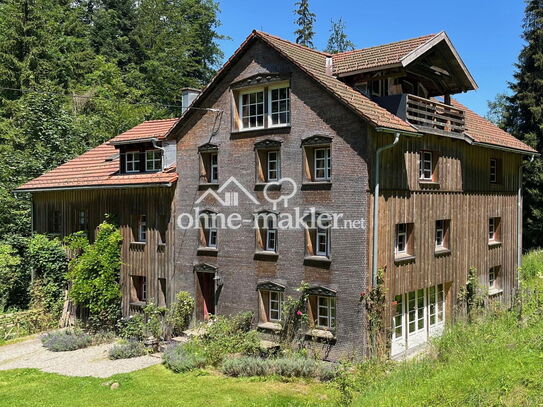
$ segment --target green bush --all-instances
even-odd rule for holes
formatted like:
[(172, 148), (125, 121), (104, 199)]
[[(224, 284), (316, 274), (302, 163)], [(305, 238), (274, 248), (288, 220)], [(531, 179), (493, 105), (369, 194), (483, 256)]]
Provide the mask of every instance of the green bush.
[(182, 291), (177, 294), (175, 303), (171, 306), (167, 316), (167, 322), (170, 326), (174, 335), (179, 335), (188, 328), (195, 305), (194, 300), (188, 292)]
[(31, 307), (34, 308), (44, 309), (45, 313), (53, 320), (58, 320), (61, 316), (64, 299), (63, 292), (66, 287), (66, 282), (65, 278), (67, 269), (68, 261), (64, 247), (59, 239), (55, 238), (51, 239), (44, 235), (35, 234), (30, 241), (25, 260), (29, 262), (34, 272), (35, 278), (31, 291)]
[(143, 314), (137, 314), (124, 318), (120, 319), (117, 324), (117, 329), (120, 337), (128, 340), (141, 341), (145, 338), (145, 323), (144, 319)]
[(58, 331), (49, 333), (42, 336), (41, 339), (43, 346), (49, 350), (54, 352), (71, 351), (87, 347), (93, 344), (93, 337), (85, 332), (78, 330), (66, 330), (62, 331)]
[(266, 376), (274, 375), (291, 378), (313, 378), (325, 381), (332, 380), (337, 374), (338, 369), (335, 365), (328, 363), (308, 358), (294, 357), (285, 357), (273, 359), (264, 359), (257, 357), (234, 357), (226, 360), (222, 366), (222, 372), (228, 376), (237, 377)]
[(14, 249), (10, 245), (4, 244), (0, 244), (0, 313), (5, 311), (9, 304), (10, 293), (13, 287), (16, 283), (19, 277), (16, 271), (21, 262), (21, 260)]
[(195, 341), (199, 341), (204, 349), (208, 363), (215, 366), (219, 365), (227, 355), (234, 354), (253, 355), (259, 353), (260, 347), (260, 339), (258, 334), (255, 330), (251, 330), (253, 315), (250, 311), (232, 316), (218, 316), (213, 323), (205, 327), (206, 331), (203, 336)]
[(120, 250), (122, 239), (119, 229), (105, 220), (98, 228), (95, 241), (91, 244), (83, 234), (79, 233), (72, 235), (67, 241), (69, 248), (74, 252), (81, 254), (71, 260), (68, 275), (71, 285), (69, 296), (76, 304), (86, 307), (89, 312), (89, 325), (91, 329), (113, 329), (120, 316), (120, 306), (121, 294), (119, 280), (119, 272), (121, 263)]
[(185, 344), (175, 344), (168, 347), (163, 354), (163, 362), (166, 367), (176, 373), (183, 373), (198, 368), (202, 368), (206, 366), (206, 358), (201, 348), (194, 343), (189, 343)]
[(120, 343), (115, 345), (110, 349), (108, 353), (109, 359), (115, 360), (118, 359), (125, 359), (143, 356), (147, 354), (147, 350), (143, 344), (143, 343), (135, 341), (127, 341), (129, 342)]
[(543, 277), (543, 250), (536, 250), (530, 252), (523, 256), (523, 261), (521, 269), (521, 276), (524, 281), (527, 281), (536, 277)]
[(264, 359), (256, 357), (236, 357), (225, 360), (222, 366), (222, 372), (227, 375), (233, 377), (241, 377), (262, 376), (271, 375), (272, 373), (270, 363)]

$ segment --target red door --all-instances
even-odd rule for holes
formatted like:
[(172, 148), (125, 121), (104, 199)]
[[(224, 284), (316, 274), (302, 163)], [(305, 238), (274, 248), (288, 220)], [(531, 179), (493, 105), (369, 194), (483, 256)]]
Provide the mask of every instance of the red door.
[(210, 314), (215, 314), (215, 286), (214, 273), (202, 272), (197, 272), (197, 276), (200, 296), (198, 303), (199, 303), (199, 319), (205, 320), (209, 319)]

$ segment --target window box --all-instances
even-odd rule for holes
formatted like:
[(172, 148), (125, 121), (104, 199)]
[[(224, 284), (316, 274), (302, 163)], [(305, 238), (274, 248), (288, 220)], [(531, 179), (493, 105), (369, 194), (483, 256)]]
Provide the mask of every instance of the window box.
[(332, 331), (323, 329), (309, 329), (305, 334), (307, 337), (329, 341), (330, 340), (336, 340), (335, 335)]
[(437, 256), (445, 255), (450, 254), (451, 254), (451, 250), (447, 248), (437, 248), (434, 250), (434, 254)]
[(275, 252), (261, 250), (257, 250), (254, 255), (254, 260), (273, 261), (277, 261), (279, 254)]
[(330, 181), (321, 181), (317, 182), (303, 182), (301, 186), (301, 190), (307, 191), (310, 190), (314, 191), (317, 190), (331, 190), (332, 186), (332, 182)]
[(496, 296), (503, 293), (503, 291), (502, 289), (498, 289), (494, 288), (496, 289), (489, 289), (488, 294), (490, 296)]
[(305, 256), (304, 259), (304, 264), (307, 265), (328, 266), (330, 265), (332, 261), (330, 257), (313, 255), (309, 255), (311, 256)]
[(406, 253), (402, 253), (400, 254), (396, 254), (394, 258), (394, 261), (397, 263), (408, 262), (413, 261), (417, 258), (415, 257), (417, 256)]
[(216, 257), (218, 254), (218, 249), (215, 247), (209, 247), (201, 246), (197, 248), (197, 255), (201, 255), (212, 256)]

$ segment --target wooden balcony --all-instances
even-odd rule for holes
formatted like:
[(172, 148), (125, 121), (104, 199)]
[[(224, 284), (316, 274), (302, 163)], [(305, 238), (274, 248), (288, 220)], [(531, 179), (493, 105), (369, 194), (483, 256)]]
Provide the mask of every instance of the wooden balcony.
[(403, 94), (374, 98), (376, 102), (399, 117), (407, 121), (415, 126), (422, 132), (434, 134), (460, 137), (465, 132), (465, 118), (464, 111), (453, 106), (434, 100), (427, 99), (409, 94)]

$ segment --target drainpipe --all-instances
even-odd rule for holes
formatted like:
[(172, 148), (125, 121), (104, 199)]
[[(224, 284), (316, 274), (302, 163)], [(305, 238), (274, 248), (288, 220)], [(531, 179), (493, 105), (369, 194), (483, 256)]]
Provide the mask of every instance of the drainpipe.
[(152, 142), (153, 147), (162, 151), (161, 170), (163, 171), (165, 167), (165, 163), (166, 153), (165, 148), (158, 145), (156, 139), (153, 139)]
[[(522, 265), (522, 191), (523, 169), (522, 159), (519, 168), (518, 188), (517, 199), (517, 285), (520, 281), (520, 268)], [(530, 164), (535, 159), (533, 154), (530, 159)]]
[(375, 161), (375, 171), (373, 213), (373, 244), (372, 267), (372, 288), (377, 287), (377, 267), (378, 245), (378, 232), (379, 228), (378, 221), (378, 210), (380, 182), (380, 158), (382, 152), (395, 146), (400, 141), (400, 133), (396, 133), (395, 138), (392, 144), (386, 145), (378, 148), (376, 152)]

